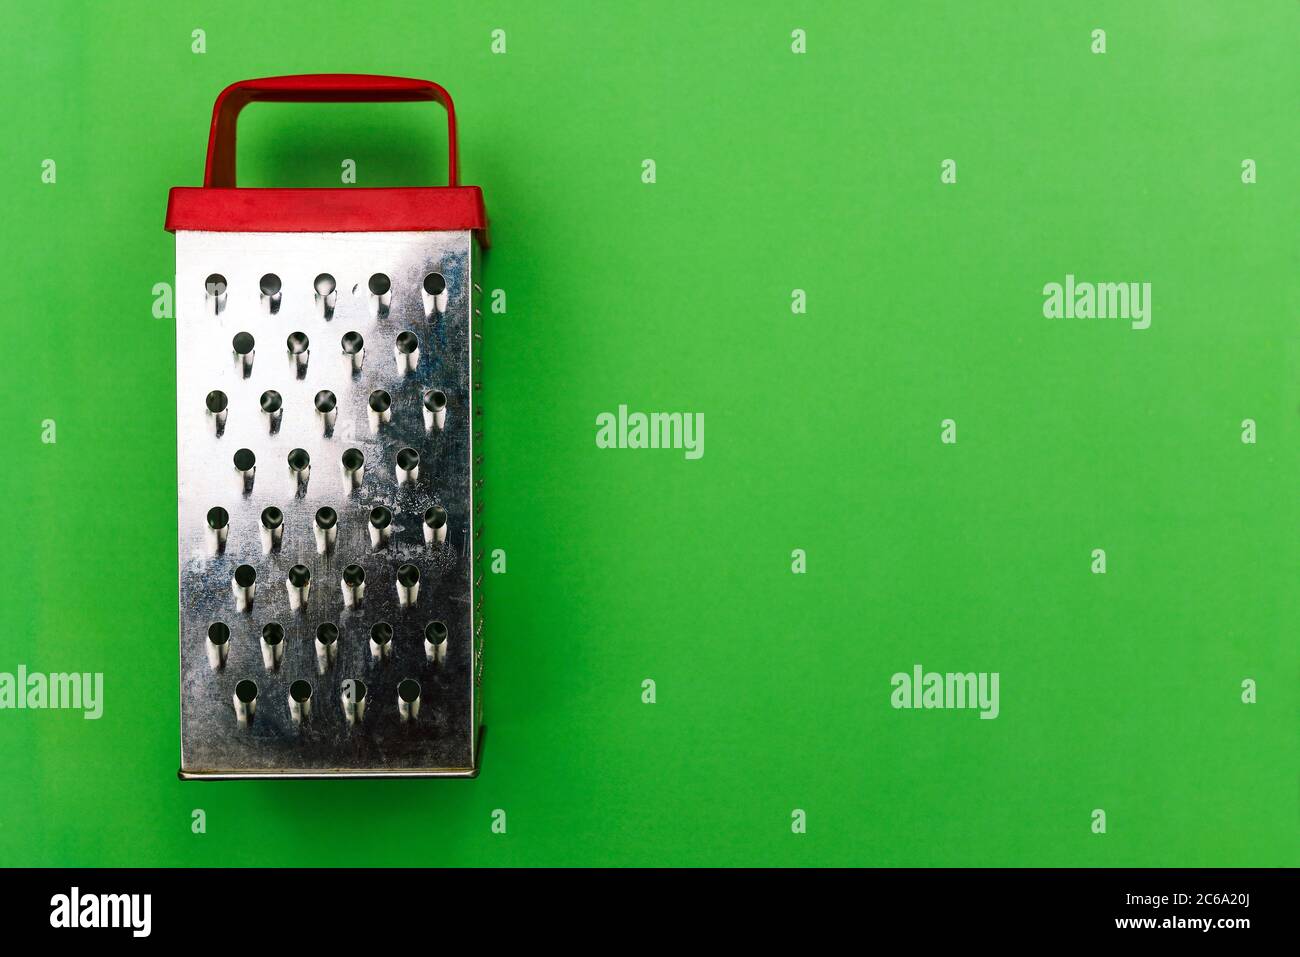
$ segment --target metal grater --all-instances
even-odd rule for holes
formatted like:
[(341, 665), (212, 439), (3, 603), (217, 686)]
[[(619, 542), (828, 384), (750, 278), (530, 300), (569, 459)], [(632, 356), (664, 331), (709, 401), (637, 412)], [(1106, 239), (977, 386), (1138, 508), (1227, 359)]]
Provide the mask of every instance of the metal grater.
[[(480, 188), (458, 185), (454, 108), (446, 90), (428, 81), (363, 75), (312, 75), (256, 79), (232, 84), (215, 101), (203, 187), (171, 190), (166, 227), (176, 236), (178, 518), (182, 778), (385, 776), (474, 776), (480, 760), (482, 623), (479, 477), (480, 256), (486, 245), (486, 218)], [(310, 102), (435, 100), (446, 106), (449, 138), (449, 186), (411, 188), (235, 189), (235, 125), (241, 107), (257, 100)]]

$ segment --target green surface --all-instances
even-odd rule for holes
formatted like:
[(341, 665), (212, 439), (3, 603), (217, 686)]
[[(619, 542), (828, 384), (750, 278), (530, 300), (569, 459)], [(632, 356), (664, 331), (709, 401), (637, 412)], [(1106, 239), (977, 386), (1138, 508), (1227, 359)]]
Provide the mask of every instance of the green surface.
[[(1297, 865), (1297, 480), (1300, 464), (1296, 258), (1300, 6), (1287, 3), (881, 4), (309, 3), (25, 5), (6, 12), (3, 49), (5, 221), (0, 240), (6, 390), (0, 412), (7, 466), (0, 474), (0, 670), (104, 671), (106, 701), (98, 722), (67, 711), (0, 711), (0, 863), (93, 865), (558, 864)], [(174, 276), (173, 238), (161, 229), (167, 188), (199, 183), (211, 103), (224, 84), (244, 77), (323, 70), (425, 76), (449, 87), (461, 118), (463, 180), (483, 186), (493, 226), (486, 286), (507, 290), (508, 313), (487, 316), (488, 547), (506, 550), (509, 571), (488, 581), (485, 770), (475, 782), (178, 782), (173, 321), (152, 317), (153, 286)], [(336, 185), (343, 158), (357, 160), (359, 186), (433, 182), (444, 168), (440, 111), (430, 105), (250, 107), (240, 128), (243, 185)], [(891, 674), (924, 668), (1001, 674), (1000, 716), (890, 708)], [(706, 414), (706, 454), (597, 449), (594, 416), (618, 407)], [(1082, 280), (1152, 282), (1153, 324), (1044, 318), (1042, 287), (1070, 273)], [(940, 443), (942, 419), (957, 420), (958, 444)], [(1092, 549), (1107, 550), (1107, 574), (1090, 573)], [(792, 549), (807, 550), (807, 574), (791, 574)], [(1107, 30), (1107, 53), (1090, 53), (1092, 29)], [(792, 29), (807, 30), (808, 53), (791, 53)], [(807, 315), (791, 314), (794, 288), (807, 290)], [(507, 54), (490, 52), (494, 28), (507, 30)], [(205, 809), (207, 833), (191, 833), (191, 809)], [(1258, 162), (1258, 183), (1241, 183), (1244, 158)], [(939, 182), (946, 158), (958, 162), (957, 184)], [(792, 810), (807, 811), (807, 834), (791, 833)], [(57, 160), (57, 183), (41, 183), (43, 159)], [(1091, 833), (1094, 808), (1107, 811), (1107, 834)], [(207, 53), (190, 52), (194, 28), (206, 29)], [(657, 161), (657, 183), (640, 182), (644, 158)], [(1258, 443), (1241, 442), (1244, 418), (1257, 421)], [(491, 832), (493, 809), (507, 811), (507, 834)], [(1258, 682), (1258, 703), (1241, 702), (1244, 679)], [(57, 421), (57, 443), (41, 442), (42, 420)], [(657, 704), (641, 703), (645, 678), (657, 682)]]

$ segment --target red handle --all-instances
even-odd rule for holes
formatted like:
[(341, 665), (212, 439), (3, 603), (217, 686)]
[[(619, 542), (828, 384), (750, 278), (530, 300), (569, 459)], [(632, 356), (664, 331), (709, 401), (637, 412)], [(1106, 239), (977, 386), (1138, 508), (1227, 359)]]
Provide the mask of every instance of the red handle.
[(434, 82), (407, 78), (358, 74), (309, 74), (254, 79), (235, 82), (222, 91), (215, 102), (207, 155), (204, 180), (204, 187), (232, 188), (236, 186), (236, 128), (238, 115), (246, 104), (257, 101), (290, 102), (398, 102), (434, 100), (446, 108), (448, 127), (448, 178), (450, 186), (458, 186), (456, 127), (453, 102), (446, 90)]

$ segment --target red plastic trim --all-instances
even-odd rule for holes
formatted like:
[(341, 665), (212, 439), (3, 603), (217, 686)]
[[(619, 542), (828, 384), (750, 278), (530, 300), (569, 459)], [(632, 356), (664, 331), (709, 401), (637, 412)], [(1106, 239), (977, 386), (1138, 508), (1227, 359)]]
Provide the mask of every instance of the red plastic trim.
[[(316, 74), (262, 78), (235, 82), (222, 91), (215, 101), (202, 188), (175, 187), (169, 197), (166, 225), (167, 230), (298, 232), (349, 231), (444, 230), (475, 230), (483, 246), (487, 247), (487, 220), (480, 188), (459, 185), (456, 125), (453, 101), (444, 88), (427, 80), (357, 74)], [(448, 128), (448, 187), (285, 189), (236, 189), (236, 133), (238, 114), (250, 102), (398, 102), (433, 100), (446, 108)]]
[(168, 231), (185, 230), (237, 232), (349, 232), (455, 230), (474, 230), (484, 248), (488, 247), (486, 214), (481, 189), (476, 186), (447, 187), (351, 188), (232, 188), (174, 187), (170, 192), (165, 226)]

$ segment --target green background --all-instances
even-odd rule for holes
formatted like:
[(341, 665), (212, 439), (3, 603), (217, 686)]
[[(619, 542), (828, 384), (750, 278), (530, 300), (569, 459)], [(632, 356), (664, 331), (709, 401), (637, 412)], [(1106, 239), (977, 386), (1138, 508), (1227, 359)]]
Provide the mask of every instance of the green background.
[[(435, 3), (229, 2), (216, 5), (37, 3), (9, 9), (1, 42), (5, 131), (0, 272), (5, 365), (0, 493), (0, 670), (104, 671), (106, 713), (0, 711), (0, 863), (110, 865), (466, 864), (1297, 865), (1299, 476), (1297, 296), (1297, 3)], [(486, 287), (507, 290), (508, 313), (486, 316), (487, 546), (506, 550), (508, 571), (487, 583), (485, 769), (476, 781), (179, 783), (173, 321), (152, 316), (153, 284), (173, 279), (174, 246), (162, 226), (167, 188), (199, 183), (212, 101), (226, 83), (251, 76), (328, 71), (415, 75), (444, 83), (458, 104), (464, 181), (483, 186), (492, 223)], [(262, 106), (247, 110), (239, 132), (242, 185), (337, 185), (341, 160), (356, 159), (359, 186), (432, 183), (444, 172), (442, 115), (434, 105)], [(1001, 673), (1001, 717), (890, 708), (890, 675), (918, 663), (928, 669)], [(705, 413), (706, 455), (597, 449), (594, 416), (618, 407)], [(1069, 273), (1083, 280), (1152, 282), (1153, 325), (1043, 318), (1041, 287)], [(1107, 549), (1108, 574), (1090, 574), (1091, 549)], [(958, 422), (958, 444), (939, 443), (943, 418)], [(1258, 184), (1241, 183), (1242, 159), (1258, 162)], [(1092, 809), (1108, 812), (1108, 834), (1091, 833)], [(1241, 703), (1243, 679), (1258, 681), (1258, 704)], [(1092, 29), (1107, 30), (1107, 53), (1090, 53)], [(940, 184), (945, 158), (958, 161), (958, 183)], [(1241, 442), (1242, 419), (1258, 422), (1258, 444)], [(807, 290), (807, 315), (791, 314), (794, 288)], [(790, 573), (794, 548), (807, 550), (807, 574)], [(807, 54), (790, 52), (794, 28), (807, 30)], [(191, 833), (191, 809), (206, 810), (207, 833)], [(57, 184), (41, 183), (43, 159), (57, 160)], [(807, 811), (807, 834), (791, 833), (793, 809)], [(40, 442), (45, 418), (57, 420), (57, 444)], [(508, 812), (506, 835), (489, 829), (495, 808)], [(640, 182), (644, 158), (657, 161), (657, 183)], [(507, 31), (506, 55), (489, 50), (495, 28)], [(641, 703), (643, 679), (657, 682), (657, 704)], [(206, 30), (207, 53), (191, 53), (193, 29)]]

